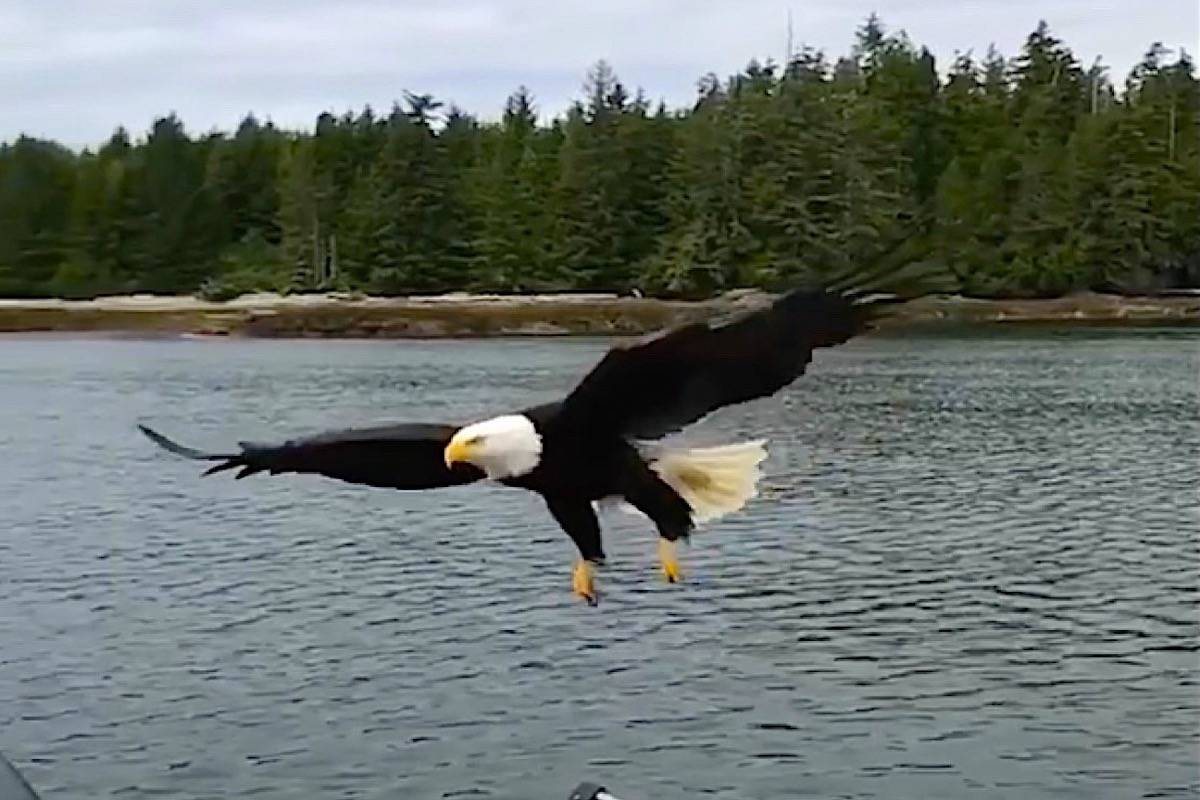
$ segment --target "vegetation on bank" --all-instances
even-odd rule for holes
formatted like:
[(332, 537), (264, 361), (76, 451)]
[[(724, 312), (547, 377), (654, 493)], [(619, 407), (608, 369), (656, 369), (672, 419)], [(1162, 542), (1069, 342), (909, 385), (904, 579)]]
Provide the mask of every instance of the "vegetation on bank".
[[(374, 298), (330, 295), (280, 296), (245, 296), (229, 303), (183, 297), (101, 298), (89, 301), (35, 300), (0, 300), (0, 334), (31, 332), (152, 335), (202, 334), (258, 337), (417, 338), (584, 335), (640, 335), (684, 323), (724, 316), (768, 303), (774, 295), (751, 290), (726, 293), (700, 302), (602, 295), (497, 297), (463, 296), (432, 298)], [(1200, 293), (1173, 296), (1139, 297), (1079, 293), (1056, 299), (983, 300), (943, 296), (927, 296), (895, 307), (882, 329), (940, 328), (983, 324), (1028, 325), (1200, 326)]]
[(1153, 45), (1118, 89), (1099, 63), (1087, 68), (1041, 23), (1016, 57), (957, 55), (941, 80), (933, 55), (871, 17), (858, 32), (851, 55), (834, 60), (803, 49), (782, 66), (754, 63), (733, 77), (704, 76), (692, 107), (671, 111), (629, 91), (603, 62), (590, 71), (583, 99), (550, 124), (538, 124), (531, 95), (521, 88), (508, 99), (500, 122), (484, 123), (427, 95), (409, 94), (388, 113), (321, 114), (312, 132), (284, 131), (249, 116), (235, 132), (190, 136), (175, 116), (159, 119), (138, 142), (120, 129), (99, 149), (75, 153), (51, 142), (25, 138), (0, 146), (0, 297), (81, 297), (138, 292), (191, 293), (218, 299), (249, 291), (360, 290), (381, 296), (454, 290), (527, 292), (584, 289), (704, 298), (734, 287), (779, 288), (804, 277), (871, 261), (903, 239), (900, 258), (943, 264), (967, 296), (1048, 297), (1079, 290), (1140, 291), (1200, 284), (1200, 84), (1190, 57)]

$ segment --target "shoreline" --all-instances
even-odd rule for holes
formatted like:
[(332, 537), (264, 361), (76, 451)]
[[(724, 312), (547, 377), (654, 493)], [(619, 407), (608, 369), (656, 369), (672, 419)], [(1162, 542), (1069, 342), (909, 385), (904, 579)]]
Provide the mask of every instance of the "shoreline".
[[(264, 338), (365, 338), (388, 339), (470, 338), (510, 336), (641, 335), (670, 326), (760, 307), (774, 296), (757, 290), (738, 290), (704, 301), (665, 300), (600, 294), (522, 295), (473, 295), (461, 293), (427, 297), (384, 298), (341, 295), (251, 295), (217, 303), (192, 297), (137, 295), (79, 301), (0, 299), (0, 334), (43, 333), (155, 336), (222, 336)], [(1200, 292), (1161, 296), (1123, 296), (1082, 293), (1054, 299), (978, 299), (955, 296), (929, 296), (894, 308), (894, 315), (879, 326), (880, 330), (910, 327), (939, 328), (969, 325), (1072, 325), (1105, 326), (1200, 325), (1200, 296)]]

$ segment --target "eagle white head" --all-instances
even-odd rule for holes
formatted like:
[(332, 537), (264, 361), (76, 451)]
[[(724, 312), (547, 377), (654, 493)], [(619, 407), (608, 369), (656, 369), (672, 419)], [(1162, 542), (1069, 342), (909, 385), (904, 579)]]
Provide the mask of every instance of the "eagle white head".
[(470, 463), (484, 471), (488, 478), (495, 480), (518, 477), (532, 471), (540, 461), (542, 450), (542, 438), (529, 418), (522, 415), (505, 415), (481, 421), (464, 427), (455, 433), (444, 450), (444, 459), (447, 466), (462, 462)]

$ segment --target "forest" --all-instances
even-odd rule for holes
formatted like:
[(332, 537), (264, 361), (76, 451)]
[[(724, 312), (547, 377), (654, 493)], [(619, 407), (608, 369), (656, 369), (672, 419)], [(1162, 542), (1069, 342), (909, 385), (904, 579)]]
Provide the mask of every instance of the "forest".
[(429, 95), (405, 91), (391, 109), (321, 114), (310, 131), (283, 130), (248, 115), (233, 132), (189, 133), (176, 115), (163, 116), (136, 139), (122, 127), (100, 146), (76, 151), (25, 135), (0, 146), (0, 297), (85, 297), (142, 292), (224, 298), (251, 291), (304, 292), (338, 290), (391, 296), (456, 290), (505, 292), (608, 291), (670, 297), (703, 297), (740, 287), (774, 288), (888, 256), (945, 267), (962, 294), (981, 297), (1049, 297), (1080, 290), (1139, 293), (1200, 284), (1200, 84), (1190, 55), (1153, 44), (1119, 86), (1099, 61), (1087, 67), (1041, 22), (1015, 55), (958, 53), (942, 68), (929, 51), (872, 16), (855, 32), (850, 54), (837, 59), (802, 47), (783, 64), (753, 62), (733, 77), (702, 76), (691, 107), (670, 109), (625, 86), (605, 61), (589, 70), (578, 102), (544, 123), (529, 90), (515, 89), (498, 120), (485, 122)]

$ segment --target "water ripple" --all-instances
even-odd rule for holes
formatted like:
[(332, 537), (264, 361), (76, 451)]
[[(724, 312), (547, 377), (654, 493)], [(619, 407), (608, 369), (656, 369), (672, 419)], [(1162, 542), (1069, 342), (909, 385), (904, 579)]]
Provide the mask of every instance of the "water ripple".
[(311, 478), (198, 481), (194, 466), (165, 458), (132, 433), (133, 422), (149, 419), (202, 445), (388, 419), (473, 416), (563, 392), (607, 344), (598, 340), (398, 343), (11, 340), (0, 345), (1, 492), (8, 522), (0, 531), (0, 745), (47, 797), (561, 797), (580, 779), (599, 778), (630, 797), (790, 798), (795, 797), (1196, 797), (1200, 549), (1196, 549), (1197, 337), (1193, 332), (1149, 331), (867, 340), (819, 354), (809, 376), (780, 397), (719, 415), (690, 437), (708, 441), (765, 435), (771, 440), (764, 495), (742, 514), (701, 531), (684, 554), (688, 582), (671, 588), (656, 579), (653, 537), (640, 521), (619, 514), (604, 519), (611, 563), (600, 574), (605, 601), (595, 610), (573, 602), (568, 591), (571, 548), (534, 497), (484, 486), (413, 495), (381, 492)]

